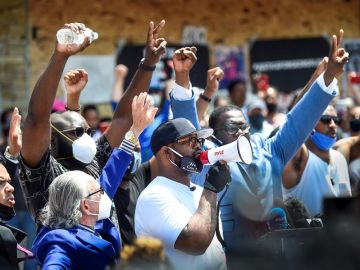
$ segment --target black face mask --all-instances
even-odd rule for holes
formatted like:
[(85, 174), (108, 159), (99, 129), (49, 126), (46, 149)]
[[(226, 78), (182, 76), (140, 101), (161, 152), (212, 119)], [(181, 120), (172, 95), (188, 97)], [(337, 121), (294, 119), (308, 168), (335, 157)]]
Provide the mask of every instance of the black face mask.
[(265, 119), (263, 115), (261, 114), (257, 114), (249, 116), (249, 120), (251, 127), (257, 130), (260, 130), (262, 127), (262, 125)]
[(16, 214), (14, 208), (12, 207), (10, 207), (0, 204), (0, 219), (5, 220), (3, 221), (8, 221), (12, 219)]
[(277, 109), (277, 104), (275, 103), (266, 103), (267, 109), (269, 114), (270, 113), (275, 113)]
[(192, 157), (187, 156), (183, 156), (173, 149), (169, 147), (170, 150), (179, 157), (180, 161), (178, 162), (171, 162), (181, 169), (184, 173), (188, 175), (192, 173), (199, 173), (202, 171), (203, 167), (203, 165), (199, 159)]
[(359, 132), (360, 130), (360, 119), (354, 119), (350, 120), (350, 127), (351, 131), (355, 132)]

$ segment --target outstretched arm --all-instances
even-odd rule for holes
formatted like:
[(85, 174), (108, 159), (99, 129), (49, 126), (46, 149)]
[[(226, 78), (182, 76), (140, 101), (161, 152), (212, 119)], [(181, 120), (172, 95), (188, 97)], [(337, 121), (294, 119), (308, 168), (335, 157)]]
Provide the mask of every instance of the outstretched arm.
[(134, 97), (144, 91), (148, 91), (151, 79), (152, 73), (151, 69), (159, 62), (161, 57), (165, 51), (166, 45), (167, 43), (164, 38), (157, 38), (165, 24), (163, 19), (155, 28), (153, 22), (150, 22), (149, 27), (145, 51), (144, 61), (140, 65), (127, 89), (116, 107), (112, 121), (109, 127), (105, 132), (105, 136), (112, 147), (118, 146), (122, 140), (125, 134), (129, 129), (132, 123), (131, 110), (131, 105)]
[(5, 166), (11, 178), (11, 179), (15, 179), (18, 168), (18, 161), (17, 159), (20, 153), (20, 152), (22, 145), (22, 132), (20, 127), (21, 119), (21, 115), (20, 115), (17, 107), (15, 107), (12, 114), (10, 122), (9, 137), (9, 144), (5, 151)]
[[(128, 140), (124, 139), (118, 149), (114, 149), (110, 157), (102, 171), (99, 180), (100, 184), (111, 199), (113, 198), (118, 188), (130, 162), (132, 158), (132, 150), (134, 149), (135, 145)], [(139, 136), (146, 127), (153, 122), (156, 113), (158, 108), (152, 106), (151, 102), (146, 93), (142, 93), (138, 96), (135, 96), (133, 100), (132, 105), (133, 124), (130, 129), (134, 132), (135, 136)]]
[(284, 166), (288, 161), (296, 152), (306, 139), (320, 118), (323, 112), (336, 94), (336, 91), (334, 90), (332, 85), (336, 83), (335, 78), (342, 74), (344, 65), (348, 62), (348, 54), (343, 48), (339, 48), (343, 35), (343, 31), (340, 30), (339, 40), (334, 34), (332, 41), (332, 44), (328, 59), (328, 63), (324, 72), (311, 86), (308, 92), (304, 96), (288, 114), (287, 116), (287, 120), (276, 135), (271, 139), (270, 139), (272, 150), (278, 154), (282, 161)]
[(114, 112), (115, 110), (117, 105), (124, 93), (124, 87), (125, 79), (128, 73), (128, 69), (125, 65), (121, 64), (120, 64), (115, 67), (115, 79), (112, 91), (111, 102), (112, 108)]
[(80, 104), (80, 95), (83, 90), (85, 87), (88, 81), (88, 74), (85, 69), (75, 69), (67, 72), (64, 76), (65, 87), (67, 92), (67, 104), (66, 106), (68, 110), (76, 111), (80, 112), (81, 105)]
[(200, 126), (196, 110), (193, 92), (191, 88), (190, 77), (190, 71), (196, 62), (197, 61), (196, 52), (197, 51), (196, 47), (186, 47), (175, 51), (173, 58), (174, 67), (175, 73), (175, 83), (174, 88), (170, 94), (173, 117), (176, 118), (182, 117), (188, 119), (199, 130)]
[[(37, 166), (40, 160), (50, 144), (50, 116), (51, 110), (56, 94), (58, 84), (65, 65), (70, 56), (82, 51), (90, 44), (88, 38), (85, 38), (84, 42), (79, 45), (74, 44), (70, 45), (64, 45), (57, 42), (52, 56), (45, 70), (38, 80), (32, 93), (28, 109), (28, 114), (23, 131), (23, 146), (21, 152), (23, 159), (28, 166), (33, 167)], [(75, 31), (80, 31), (85, 29), (84, 24), (74, 23), (69, 24), (65, 24), (63, 28), (69, 28)]]
[(223, 70), (219, 67), (214, 67), (216, 68), (209, 69), (207, 73), (207, 86), (206, 84), (205, 90), (203, 94), (202, 93), (203, 97), (200, 96), (196, 103), (198, 117), (199, 122), (203, 121), (204, 119), (205, 113), (208, 108), (209, 104), (210, 101), (216, 92), (217, 92), (219, 87), (219, 83), (222, 79), (224, 75), (224, 74)]
[(316, 69), (312, 75), (310, 79), (305, 86), (301, 91), (297, 97), (293, 104), (293, 106), (301, 100), (301, 99), (308, 91), (317, 78), (326, 70), (327, 65), (328, 61), (328, 57), (324, 57), (318, 65)]

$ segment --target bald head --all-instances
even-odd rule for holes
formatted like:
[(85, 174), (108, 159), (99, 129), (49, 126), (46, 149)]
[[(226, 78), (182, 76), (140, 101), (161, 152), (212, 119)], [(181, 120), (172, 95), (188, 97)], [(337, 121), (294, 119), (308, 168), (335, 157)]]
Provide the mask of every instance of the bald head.
[(59, 129), (61, 130), (65, 129), (69, 129), (75, 127), (88, 127), (88, 125), (86, 121), (82, 115), (76, 112), (72, 111), (64, 111), (62, 112), (56, 112), (52, 113), (50, 117), (51, 123), (53, 125)]

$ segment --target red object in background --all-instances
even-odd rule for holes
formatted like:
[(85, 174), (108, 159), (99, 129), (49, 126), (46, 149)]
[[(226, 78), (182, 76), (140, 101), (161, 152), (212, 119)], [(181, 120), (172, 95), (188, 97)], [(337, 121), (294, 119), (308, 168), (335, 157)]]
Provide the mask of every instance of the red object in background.
[(100, 122), (99, 125), (99, 129), (101, 132), (103, 134), (109, 126), (110, 124), (110, 122)]
[(350, 80), (351, 83), (356, 84), (360, 84), (360, 73), (353, 73), (355, 74), (351, 75)]
[(255, 82), (258, 90), (263, 91), (265, 92), (269, 87), (269, 76), (266, 74), (259, 74), (255, 76)]

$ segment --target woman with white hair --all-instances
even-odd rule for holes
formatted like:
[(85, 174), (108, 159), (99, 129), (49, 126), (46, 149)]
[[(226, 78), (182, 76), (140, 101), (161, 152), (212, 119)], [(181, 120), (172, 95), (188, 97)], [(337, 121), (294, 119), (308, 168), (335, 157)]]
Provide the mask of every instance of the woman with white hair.
[(110, 221), (111, 201), (132, 158), (132, 151), (135, 146), (134, 138), (136, 140), (145, 127), (153, 121), (157, 108), (153, 107), (145, 92), (135, 97), (132, 104), (133, 124), (129, 131), (131, 136), (126, 135), (119, 148), (114, 150), (103, 170), (98, 183), (92, 176), (80, 171), (68, 171), (55, 178), (49, 188), (49, 199), (41, 213), (40, 220), (44, 226), (40, 231), (34, 242), (33, 249), (37, 260), (42, 269), (104, 269), (106, 265), (113, 263), (118, 259), (121, 243), (119, 233), (116, 226)]

